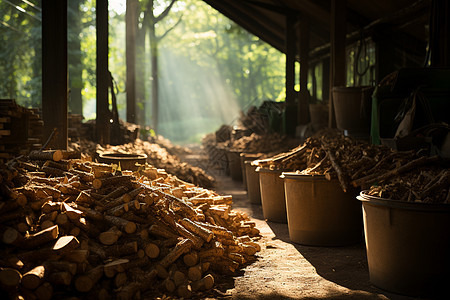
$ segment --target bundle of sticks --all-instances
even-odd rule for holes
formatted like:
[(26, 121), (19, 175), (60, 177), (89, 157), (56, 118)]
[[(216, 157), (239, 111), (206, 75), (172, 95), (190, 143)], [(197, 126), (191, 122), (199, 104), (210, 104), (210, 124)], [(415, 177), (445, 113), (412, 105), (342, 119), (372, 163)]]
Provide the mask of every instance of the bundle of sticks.
[(323, 175), (330, 180), (334, 178), (338, 179), (343, 190), (346, 191), (351, 188), (372, 189), (372, 194), (382, 195), (392, 199), (427, 202), (450, 203), (450, 193), (449, 188), (450, 180), (447, 162), (437, 156), (430, 157), (422, 156), (418, 152), (410, 151), (395, 151), (385, 146), (375, 145), (364, 143), (337, 133), (327, 132), (321, 135), (317, 135), (309, 138), (301, 145), (287, 152), (281, 153), (269, 158), (254, 161), (253, 164), (264, 168), (291, 171), (295, 171), (301, 174), (316, 175)]
[(0, 187), (2, 194), (0, 201), (0, 235), (2, 245), (0, 263), (0, 289), (6, 297), (23, 297), (27, 299), (40, 299), (61, 298), (75, 295), (82, 298), (108, 299), (112, 290), (117, 299), (133, 299), (142, 295), (160, 295), (167, 293), (186, 298), (210, 291), (214, 285), (215, 279), (221, 274), (231, 274), (244, 265), (253, 261), (260, 248), (258, 243), (259, 231), (246, 214), (231, 209), (232, 196), (221, 196), (214, 192), (183, 181), (161, 169), (146, 165), (136, 172), (115, 170), (113, 166), (75, 158), (80, 153), (55, 150), (51, 151), (34, 151), (24, 158), (12, 160), (0, 167)]

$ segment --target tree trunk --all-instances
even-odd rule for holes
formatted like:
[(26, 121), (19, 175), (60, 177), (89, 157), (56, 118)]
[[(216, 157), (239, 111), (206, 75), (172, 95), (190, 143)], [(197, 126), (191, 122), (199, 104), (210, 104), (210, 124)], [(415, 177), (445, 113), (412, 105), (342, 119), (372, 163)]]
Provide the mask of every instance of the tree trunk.
[(69, 101), (69, 112), (76, 114), (82, 114), (82, 96), (81, 92), (83, 87), (82, 70), (83, 70), (82, 59), (80, 34), (81, 30), (80, 13), (80, 1), (69, 1), (68, 4), (69, 8), (68, 15), (68, 28), (70, 37), (68, 40), (68, 50), (69, 72), (69, 86), (70, 90)]

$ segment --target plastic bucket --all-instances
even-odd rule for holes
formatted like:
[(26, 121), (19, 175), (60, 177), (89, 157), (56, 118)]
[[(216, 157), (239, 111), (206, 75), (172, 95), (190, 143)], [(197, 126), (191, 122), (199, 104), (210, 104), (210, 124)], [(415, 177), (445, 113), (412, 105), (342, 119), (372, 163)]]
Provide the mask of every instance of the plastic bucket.
[(263, 211), (264, 218), (269, 221), (283, 223), (287, 222), (286, 208), (286, 204), (284, 196), (284, 189), (283, 180), (280, 176), (282, 172), (281, 170), (272, 170), (261, 168), (257, 168), (257, 172), (259, 173), (260, 190), (262, 207)]
[(364, 190), (358, 198), (363, 203), (363, 216), (370, 281), (375, 285), (381, 288), (393, 292), (413, 296), (437, 296), (441, 299), (450, 299), (450, 293), (448, 287), (450, 280), (450, 204), (433, 204), (406, 202), (380, 198), (368, 195)]
[(328, 181), (324, 176), (302, 175), (295, 173), (287, 172), (282, 175), (284, 181), (289, 233), (290, 238), (293, 242), (305, 245), (320, 246), (342, 246), (356, 243), (362, 240), (362, 230), (361, 205), (355, 198), (357, 193), (348, 192), (344, 193), (341, 188), (339, 182), (335, 179)]
[(251, 165), (251, 161), (245, 161), (244, 164), (245, 167), (246, 179), (247, 195), (250, 201), (250, 203), (255, 204), (261, 204), (261, 197), (259, 179), (259, 174), (256, 170), (257, 166), (255, 166)]
[(227, 150), (226, 153), (226, 157), (227, 155), (229, 169), (231, 178), (236, 181), (242, 181), (242, 171), (241, 166), (240, 151), (232, 150)]
[(333, 87), (332, 91), (333, 95), (333, 106), (335, 111), (336, 123), (337, 128), (341, 130), (346, 130), (349, 135), (357, 138), (368, 139), (370, 135), (371, 115), (371, 96), (374, 89), (373, 87), (364, 86), (362, 87)]
[(98, 161), (102, 163), (113, 164), (121, 165), (120, 166), (122, 170), (133, 170), (131, 171), (139, 170), (135, 163), (141, 164), (145, 164), (147, 159), (147, 155), (145, 154), (122, 153), (103, 153), (99, 155)]

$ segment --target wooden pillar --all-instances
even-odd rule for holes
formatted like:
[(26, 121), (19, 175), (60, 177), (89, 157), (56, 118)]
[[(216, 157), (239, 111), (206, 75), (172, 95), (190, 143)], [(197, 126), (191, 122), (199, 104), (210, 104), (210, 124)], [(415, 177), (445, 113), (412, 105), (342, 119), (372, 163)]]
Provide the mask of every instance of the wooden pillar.
[(96, 34), (97, 38), (96, 42), (97, 50), (96, 48), (97, 59), (96, 80), (97, 86), (96, 97), (97, 95), (96, 110), (96, 141), (102, 144), (108, 144), (110, 141), (110, 121), (111, 115), (109, 109), (109, 92), (108, 87), (109, 83), (108, 62), (108, 0), (96, 0)]
[(346, 82), (346, 55), (345, 51), (346, 31), (346, 0), (331, 0), (331, 7), (330, 38), (331, 42), (330, 63), (330, 89), (329, 94), (329, 127), (336, 127), (333, 102), (332, 91), (333, 86), (345, 86)]
[(290, 135), (294, 135), (296, 130), (297, 118), (297, 107), (295, 101), (296, 96), (295, 85), (295, 66), (296, 44), (296, 32), (295, 28), (296, 20), (296, 16), (292, 14), (288, 14), (286, 17), (286, 103), (284, 123), (284, 133)]
[(380, 25), (375, 28), (373, 37), (376, 47), (376, 81), (379, 82), (387, 75), (396, 70), (395, 67), (396, 60), (395, 57), (395, 48), (393, 40), (392, 26), (388, 25)]
[(450, 67), (450, 43), (449, 39), (450, 29), (450, 3), (445, 0), (434, 0), (432, 2), (430, 24), (430, 47), (431, 51), (430, 64), (431, 67)]
[(68, 124), (67, 116), (68, 106), (68, 74), (67, 51), (67, 0), (47, 0), (42, 2), (42, 115), (44, 123), (43, 142), (47, 141), (54, 130), (56, 131), (47, 148), (67, 150)]
[(298, 108), (298, 114), (297, 125), (303, 125), (309, 123), (310, 119), (309, 110), (309, 100), (310, 96), (307, 87), (308, 80), (309, 62), (309, 57), (310, 23), (309, 18), (305, 16), (301, 16), (300, 21), (300, 45), (299, 49), (300, 71), (300, 88)]
[(136, 123), (136, 70), (135, 72), (136, 64), (136, 35), (138, 26), (137, 21), (138, 6), (139, 2), (136, 0), (126, 0), (126, 93), (126, 114), (127, 122)]
[(322, 71), (323, 76), (322, 79), (322, 94), (323, 100), (325, 100), (329, 101), (330, 87), (330, 58), (328, 57), (323, 60)]

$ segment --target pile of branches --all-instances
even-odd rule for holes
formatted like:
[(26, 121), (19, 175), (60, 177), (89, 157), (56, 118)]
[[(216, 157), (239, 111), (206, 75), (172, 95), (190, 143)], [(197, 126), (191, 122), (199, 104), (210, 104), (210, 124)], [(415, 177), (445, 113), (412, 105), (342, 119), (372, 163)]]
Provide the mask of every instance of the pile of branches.
[(215, 182), (214, 178), (209, 175), (202, 169), (181, 161), (179, 157), (169, 153), (169, 152), (158, 144), (138, 139), (133, 142), (121, 145), (114, 146), (110, 145), (103, 146), (99, 144), (86, 140), (81, 140), (77, 142), (73, 142), (69, 143), (69, 149), (78, 151), (91, 157), (95, 160), (101, 153), (109, 153), (113, 152), (120, 153), (125, 153), (146, 154), (148, 163), (160, 169), (164, 169), (169, 173), (185, 181), (207, 188), (212, 188)]
[(450, 173), (447, 162), (437, 156), (429, 157), (421, 155), (421, 151), (395, 151), (385, 146), (375, 145), (361, 142), (333, 131), (323, 131), (320, 133), (307, 139), (305, 143), (287, 152), (281, 153), (269, 158), (255, 161), (252, 163), (264, 168), (288, 171), (294, 171), (300, 174), (311, 175), (323, 175), (330, 180), (334, 178), (338, 179), (343, 190), (347, 192), (350, 188), (371, 189), (370, 194), (392, 199), (410, 201), (440, 203), (450, 203)]
[(78, 158), (80, 153), (56, 150), (31, 152), (28, 156), (12, 160), (0, 166), (0, 235), (2, 246), (0, 252), (0, 294), (6, 298), (44, 299), (72, 297), (102, 299), (130, 299), (160, 296), (167, 294), (185, 298), (211, 293), (215, 281), (218, 277), (232, 274), (245, 265), (252, 262), (260, 247), (257, 243), (259, 231), (247, 215), (231, 209), (232, 196), (221, 196), (213, 191), (195, 186), (152, 166), (148, 165), (135, 172), (117, 170), (112, 166)]

